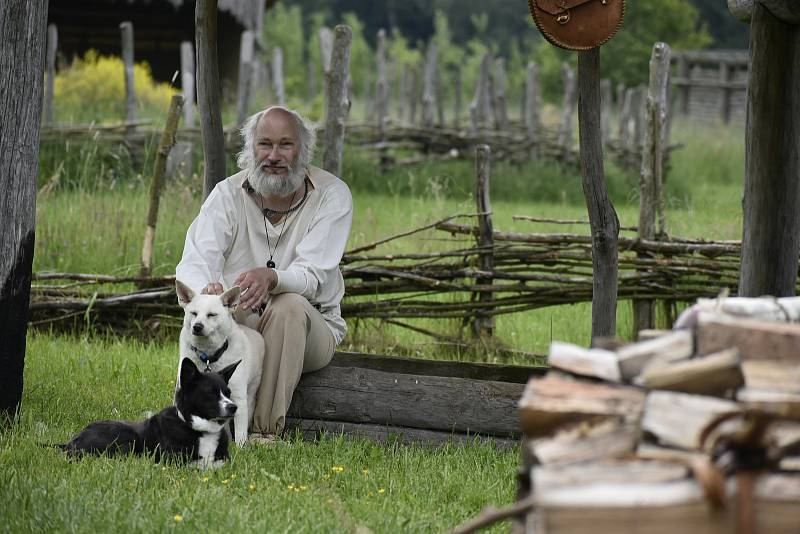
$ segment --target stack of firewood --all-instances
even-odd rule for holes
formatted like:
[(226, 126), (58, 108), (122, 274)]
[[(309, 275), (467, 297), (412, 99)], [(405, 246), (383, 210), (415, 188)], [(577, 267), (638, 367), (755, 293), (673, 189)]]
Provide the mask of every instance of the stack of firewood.
[(520, 502), (530, 505), (524, 515), (525, 531), (541, 533), (676, 533), (689, 528), (694, 533), (800, 533), (800, 325), (794, 323), (800, 315), (800, 299), (717, 299), (697, 303), (679, 318), (680, 330), (641, 333), (638, 343), (598, 342), (590, 349), (559, 342), (552, 343), (549, 354), (551, 370), (546, 376), (530, 379), (519, 405), (523, 438), (523, 466)]

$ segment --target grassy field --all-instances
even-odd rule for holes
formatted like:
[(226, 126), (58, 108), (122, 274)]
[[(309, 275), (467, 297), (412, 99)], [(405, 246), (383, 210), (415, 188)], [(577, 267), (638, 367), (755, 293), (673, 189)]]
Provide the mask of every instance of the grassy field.
[[(176, 336), (156, 336), (150, 343), (87, 333), (69, 336), (39, 331), (29, 334), (22, 409), (17, 424), (0, 434), (0, 469), (5, 481), (0, 490), (0, 532), (157, 532), (181, 529), (286, 532), (426, 532), (447, 530), (479, 513), (486, 506), (512, 503), (519, 451), (502, 451), (486, 445), (432, 449), (379, 445), (332, 436), (308, 444), (288, 436), (273, 448), (254, 447), (234, 448), (231, 462), (218, 471), (205, 473), (177, 465), (154, 465), (148, 458), (66, 460), (58, 451), (41, 445), (65, 440), (91, 420), (107, 418), (137, 419), (170, 403), (174, 385), (177, 349)], [(137, 273), (147, 207), (146, 180), (152, 161), (135, 163), (100, 146), (54, 146), (41, 155), (34, 271), (128, 274)], [(701, 129), (678, 123), (672, 140), (685, 145), (673, 154), (667, 185), (668, 224), (671, 235), (737, 240), (741, 235), (742, 131), (736, 128)], [(352, 189), (356, 206), (350, 248), (458, 213), (473, 212), (471, 163), (459, 162), (380, 172), (375, 164), (353, 150), (347, 151), (344, 177)], [(492, 165), (492, 203), (495, 228), (502, 230), (589, 233), (586, 225), (558, 226), (511, 220), (515, 214), (569, 219), (586, 217), (577, 172), (544, 163), (518, 166), (497, 162)], [(541, 309), (497, 319), (497, 335), (509, 348), (543, 354), (552, 339), (588, 345), (591, 326), (590, 303)], [(185, 230), (201, 203), (199, 179), (170, 182), (162, 200), (155, 247), (155, 274), (171, 274), (180, 256)], [(501, 358), (491, 352), (459, 355), (423, 336), (379, 323), (362, 321), (354, 325), (342, 348), (437, 358), (455, 357), (525, 363), (525, 358)], [(608, 185), (622, 224), (635, 226), (638, 216), (636, 179), (607, 164)], [(434, 231), (388, 244), (384, 251), (435, 250), (443, 244)], [(630, 335), (631, 305), (622, 302), (618, 310), (618, 334)]]

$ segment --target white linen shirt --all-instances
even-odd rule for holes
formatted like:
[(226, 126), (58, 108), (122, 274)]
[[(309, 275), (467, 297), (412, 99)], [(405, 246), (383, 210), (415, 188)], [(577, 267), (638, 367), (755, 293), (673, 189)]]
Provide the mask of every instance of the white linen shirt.
[(352, 222), (352, 197), (348, 187), (343, 181), (324, 170), (311, 166), (307, 175), (311, 183), (305, 203), (296, 211), (287, 215), (275, 225), (265, 219), (260, 208), (243, 186), (249, 173), (242, 171), (217, 184), (203, 204), (198, 215), (188, 228), (182, 258), (176, 268), (176, 277), (198, 293), (211, 282), (220, 282), (226, 290), (234, 285), (234, 281), (242, 272), (265, 265), (271, 254), (276, 266), (277, 284), (270, 294), (295, 293), (303, 296), (320, 310), (338, 345), (344, 337), (347, 329), (339, 308), (345, 289), (339, 264), (345, 249)]

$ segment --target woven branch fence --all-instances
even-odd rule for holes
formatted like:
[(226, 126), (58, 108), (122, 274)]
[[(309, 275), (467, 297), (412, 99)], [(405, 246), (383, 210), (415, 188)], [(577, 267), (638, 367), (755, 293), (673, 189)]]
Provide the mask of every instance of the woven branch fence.
[[(493, 232), (494, 244), (490, 247), (477, 247), (473, 238), (478, 235), (478, 227), (452, 222), (467, 215), (454, 216), (348, 251), (340, 264), (347, 291), (341, 307), (346, 319), (379, 319), (394, 322), (401, 319), (472, 319), (478, 315), (493, 316), (558, 305), (592, 301), (591, 239), (590, 235)], [(619, 300), (648, 299), (672, 303), (716, 296), (722, 288), (736, 289), (738, 282), (740, 245), (738, 241), (707, 241), (675, 238), (653, 241), (619, 236)], [(32, 288), (30, 309), (32, 326), (40, 326), (86, 320), (123, 328), (135, 321), (162, 321), (183, 316), (174, 293), (174, 277), (147, 278), (58, 273), (36, 273)], [(379, 254), (384, 244), (423, 233), (426, 239), (436, 239), (437, 252)], [(479, 258), (487, 253), (493, 256), (493, 270), (479, 270)], [(397, 323), (437, 337), (447, 337), (404, 323)], [(489, 294), (490, 298), (478, 299), (479, 294)], [(492, 280), (487, 285), (475, 280)]]

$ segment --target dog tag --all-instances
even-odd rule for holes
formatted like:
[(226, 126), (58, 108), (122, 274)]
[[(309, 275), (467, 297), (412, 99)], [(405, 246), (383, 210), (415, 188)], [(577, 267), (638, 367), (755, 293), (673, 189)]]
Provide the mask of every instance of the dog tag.
[(276, 266), (275, 262), (270, 259), (266, 262), (266, 266), (269, 268), (275, 268)]

